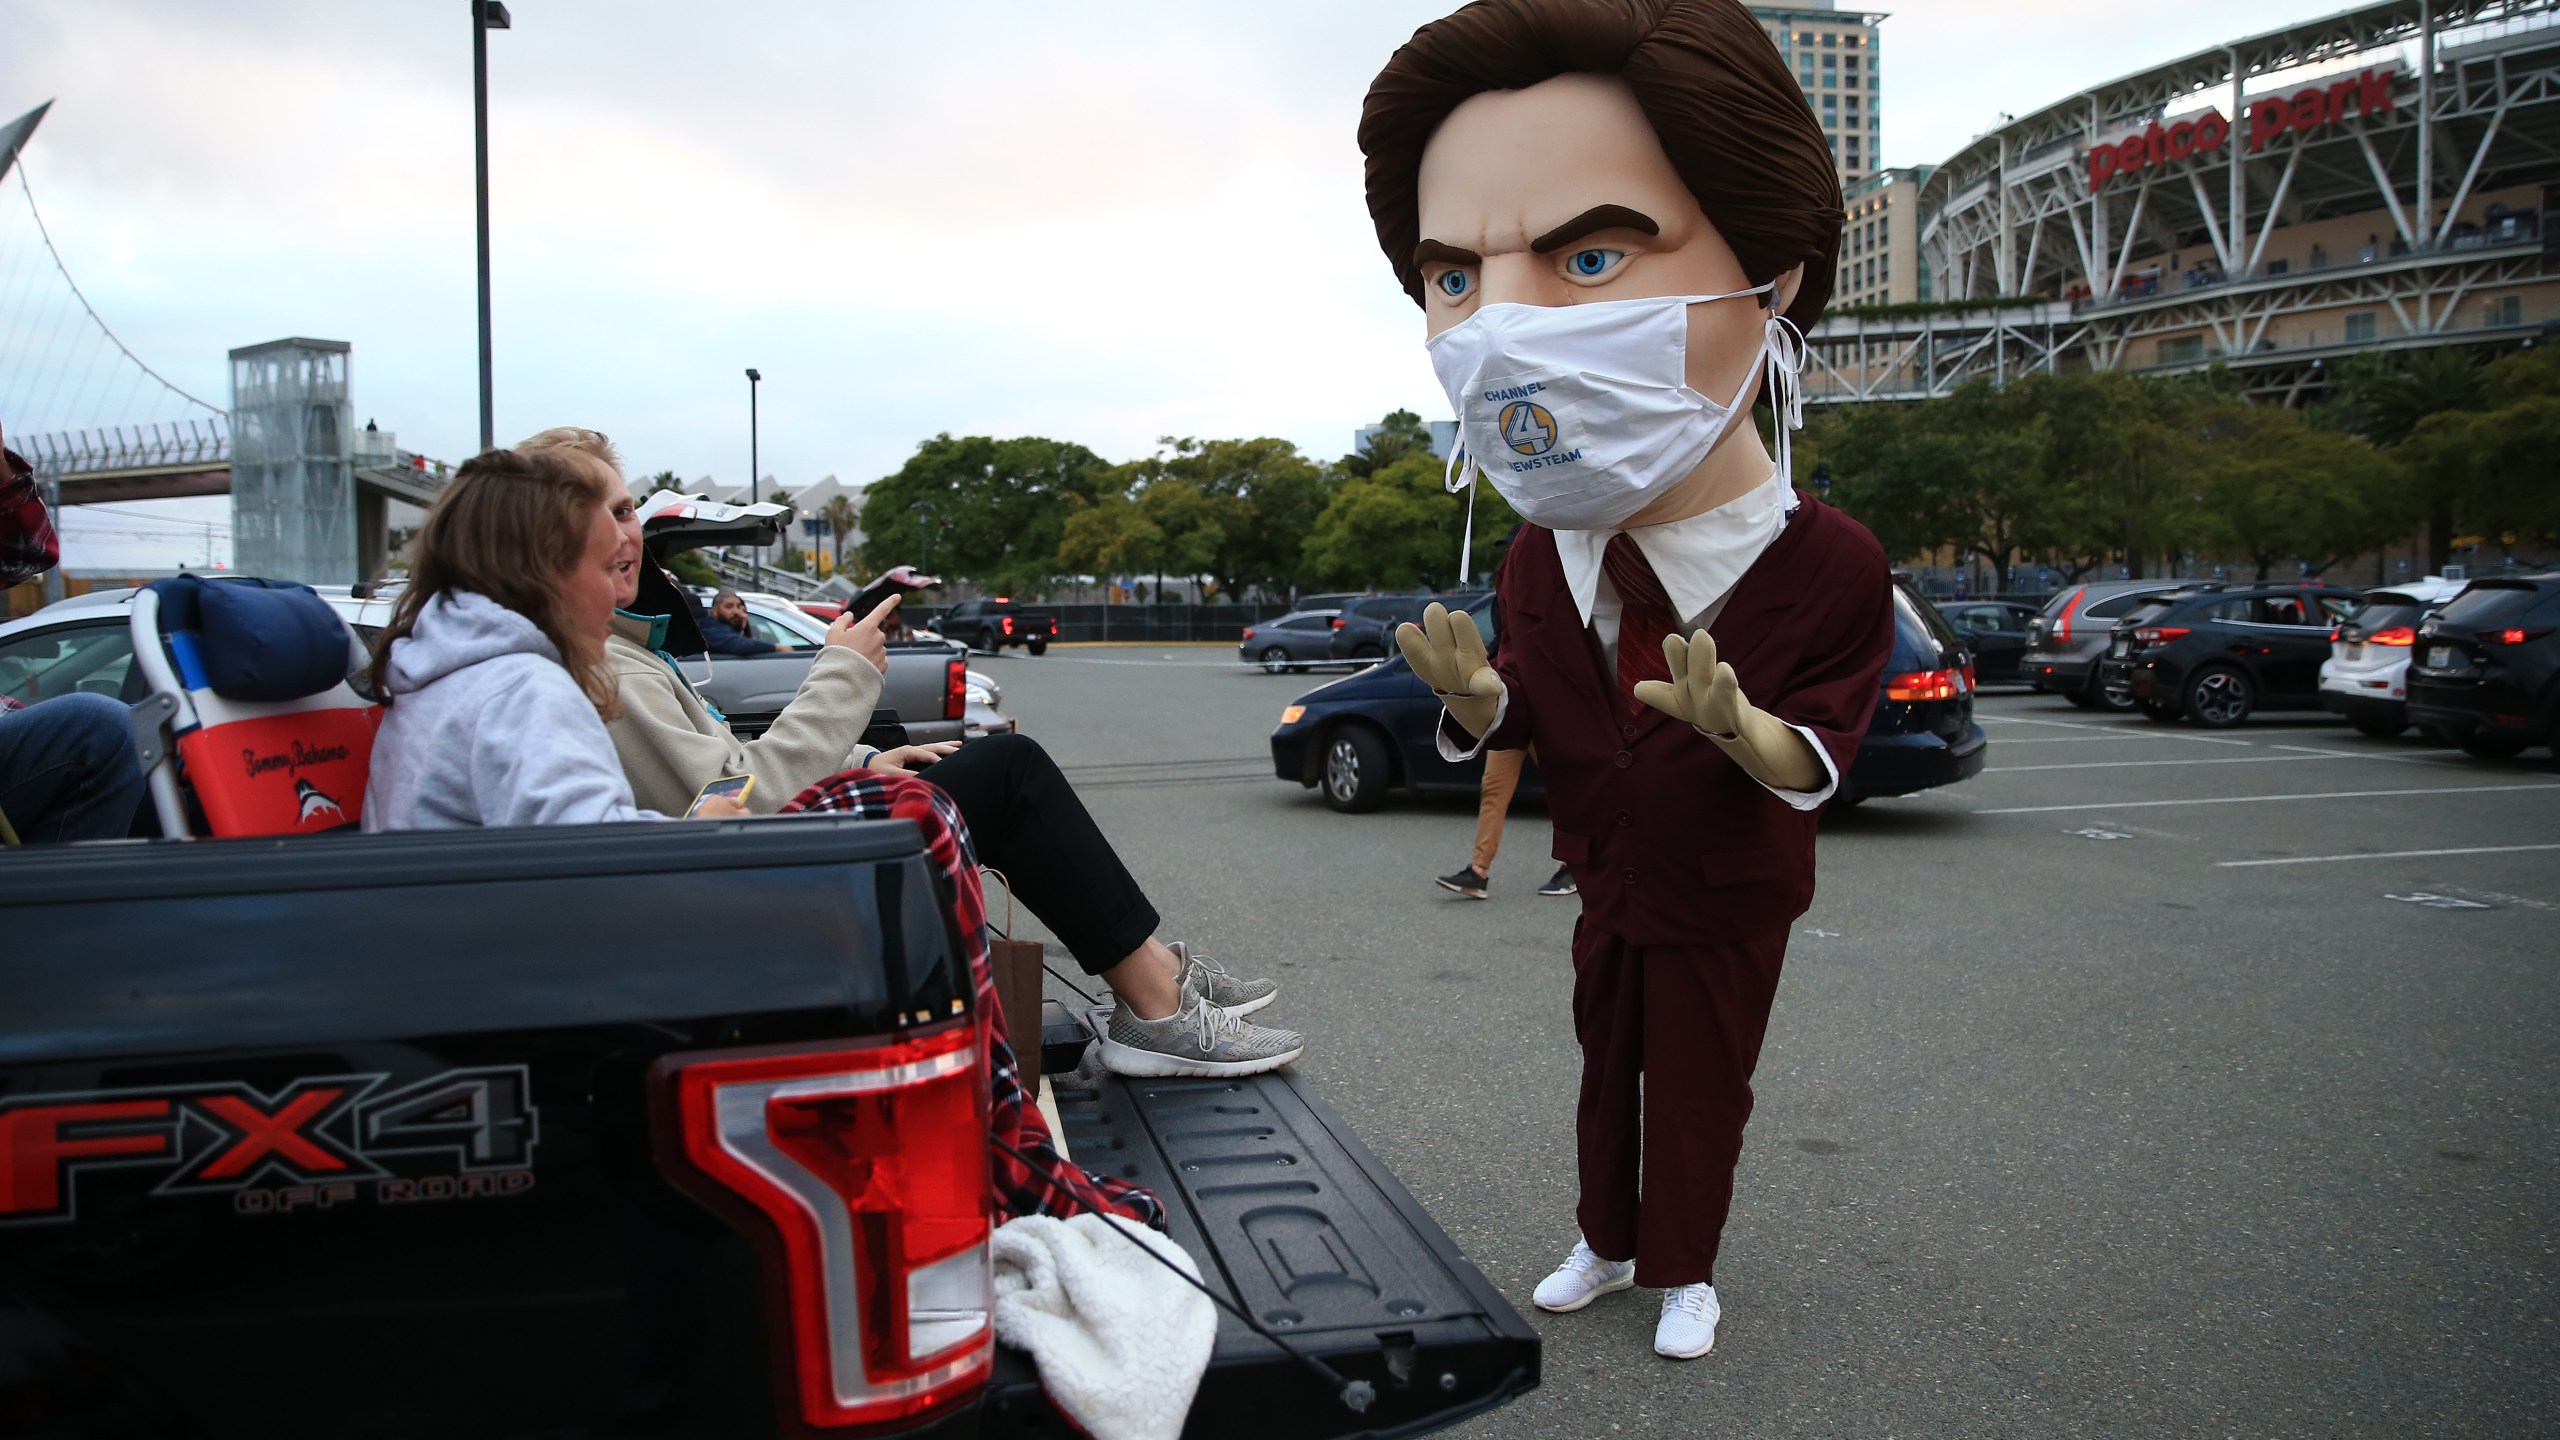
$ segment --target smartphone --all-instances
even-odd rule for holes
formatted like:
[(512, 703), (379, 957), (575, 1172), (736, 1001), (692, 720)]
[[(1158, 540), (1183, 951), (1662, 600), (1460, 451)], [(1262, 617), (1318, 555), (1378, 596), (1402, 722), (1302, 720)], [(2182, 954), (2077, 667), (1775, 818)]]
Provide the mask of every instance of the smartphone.
[(907, 588), (883, 579), (875, 581), (860, 592), (847, 604), (843, 613), (857, 619), (867, 617), (874, 608), (893, 595), (903, 596), (913, 592)]
[(718, 778), (705, 785), (697, 795), (687, 813), (688, 818), (698, 814), (704, 802), (714, 797), (722, 797), (735, 800), (743, 804), (752, 792), (756, 778), (752, 775)]

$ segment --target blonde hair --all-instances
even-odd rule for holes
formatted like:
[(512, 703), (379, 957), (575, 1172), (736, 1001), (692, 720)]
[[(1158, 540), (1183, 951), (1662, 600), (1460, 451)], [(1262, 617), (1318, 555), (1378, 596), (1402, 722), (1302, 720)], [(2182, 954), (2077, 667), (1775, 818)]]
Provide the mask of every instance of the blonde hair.
[(530, 453), (493, 448), (464, 463), (435, 500), (410, 548), (410, 578), (376, 643), (370, 681), (373, 692), (386, 706), (393, 700), (387, 683), (393, 643), (410, 635), (424, 607), (437, 596), (458, 591), (481, 594), (528, 618), (538, 627), (601, 716), (610, 720), (619, 714), (601, 640), (564, 616), (558, 581), (580, 563), (591, 535), (594, 508), (615, 501), (614, 487), (554, 451)]
[(521, 441), (514, 447), (518, 452), (530, 455), (550, 451), (566, 451), (598, 460), (613, 471), (618, 480), (622, 475), (622, 462), (614, 445), (604, 433), (590, 428), (571, 426), (556, 426), (541, 431)]

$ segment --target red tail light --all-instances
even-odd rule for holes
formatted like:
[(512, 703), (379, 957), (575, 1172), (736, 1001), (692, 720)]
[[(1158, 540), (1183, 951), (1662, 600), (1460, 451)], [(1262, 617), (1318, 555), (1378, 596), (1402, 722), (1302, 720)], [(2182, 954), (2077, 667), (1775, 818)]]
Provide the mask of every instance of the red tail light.
[(2071, 637), (2071, 620), (2088, 592), (2084, 589), (2073, 593), (2058, 616), (2051, 637), (2057, 642), (2067, 642)]
[(1886, 683), (1886, 696), (1888, 700), (1903, 702), (1950, 700), (1961, 694), (1966, 681), (1964, 671), (1957, 669), (1941, 669), (1921, 672), (1909, 672), (1892, 676)]
[(1969, 663), (1963, 667), (1962, 672), (1965, 684), (1965, 691), (1970, 692), (1978, 688), (1976, 678), (1976, 665)]
[(1053, 638), (1060, 633), (1060, 622), (1053, 618), (1049, 621), (1048, 632)]
[(2134, 632), (2133, 638), (2137, 646), (2154, 646), (2171, 642), (2184, 637), (2190, 633), (2190, 627), (2174, 626), (2137, 628)]
[(2340, 628), (2333, 626), (2329, 634), (2329, 640), (2333, 643), (2337, 642), (2340, 638)]
[(2388, 646), (2403, 647), (2413, 646), (2416, 638), (2414, 629), (2406, 625), (2391, 627), (2372, 633), (2366, 637), (2366, 643)]
[(967, 700), (966, 694), (967, 678), (965, 658), (956, 657), (947, 662), (944, 720), (959, 719), (965, 716)]
[(991, 1188), (985, 1139), (990, 1123), (973, 1024), (859, 1049), (727, 1051), (665, 1057), (650, 1072), (659, 1165), (677, 1185), (755, 1239), (764, 1265), (784, 1414), (815, 1430), (913, 1421), (948, 1409), (981, 1388), (992, 1371)]
[(1242, 641), (1249, 641), (1254, 637), (1256, 632), (1252, 627), (1248, 626), (1243, 628), (1242, 635)]
[(1005, 634), (1009, 635), (1013, 633), (1015, 628), (1015, 618), (1011, 616), (1002, 617), (1002, 629)]
[(2509, 628), (2501, 631), (2495, 638), (2496, 643), (2509, 646), (2521, 645), (2550, 632), (2548, 628), (2534, 629)]
[(1328, 627), (1332, 630), (1338, 630), (1343, 628), (1345, 622), (1338, 616), (1330, 619)]

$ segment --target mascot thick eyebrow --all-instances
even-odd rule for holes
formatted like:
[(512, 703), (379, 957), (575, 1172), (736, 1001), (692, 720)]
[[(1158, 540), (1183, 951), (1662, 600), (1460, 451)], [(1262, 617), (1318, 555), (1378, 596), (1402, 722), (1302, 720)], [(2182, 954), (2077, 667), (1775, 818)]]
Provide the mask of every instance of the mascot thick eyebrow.
[[(1800, 422), (1801, 333), (1826, 304), (1844, 215), (1829, 145), (1770, 40), (1738, 0), (1484, 0), (1419, 30), (1374, 81), (1360, 123), (1368, 203), (1386, 259), (1424, 312), (1431, 358), (1460, 423), (1459, 474), (1481, 474), (1528, 520), (1496, 576), (1504, 653), (1491, 663), (1469, 617), (1433, 607), (1397, 636), (1415, 671), (1442, 697), (1441, 753), (1536, 746), (1557, 838), (1585, 905), (1573, 941), (1573, 1022), (1584, 1060), (1576, 1114), (1581, 1239), (1535, 1294), (1542, 1308), (1567, 1312), (1634, 1283), (1665, 1289), (1654, 1349), (1683, 1360), (1708, 1353), (1721, 1309), (1712, 1281), (1760, 1050), (1792, 923), (1811, 903), (1817, 820), (1870, 721), (1894, 628), (1887, 558), (1862, 526), (1793, 488), (1787, 436)], [(1762, 398), (1776, 417), (1774, 461), (1751, 418)]]

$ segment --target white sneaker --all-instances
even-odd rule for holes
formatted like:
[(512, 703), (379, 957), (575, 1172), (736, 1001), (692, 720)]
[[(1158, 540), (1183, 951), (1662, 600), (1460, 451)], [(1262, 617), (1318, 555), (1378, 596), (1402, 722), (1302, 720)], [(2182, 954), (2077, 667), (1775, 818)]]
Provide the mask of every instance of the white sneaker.
[(1558, 1314), (1579, 1310), (1603, 1294), (1628, 1288), (1633, 1284), (1633, 1261), (1605, 1261), (1579, 1239), (1567, 1259), (1537, 1286), (1532, 1299), (1541, 1308)]
[(1695, 1359), (1711, 1351), (1721, 1307), (1712, 1284), (1700, 1283), (1664, 1290), (1654, 1345), (1657, 1354), (1673, 1359)]

